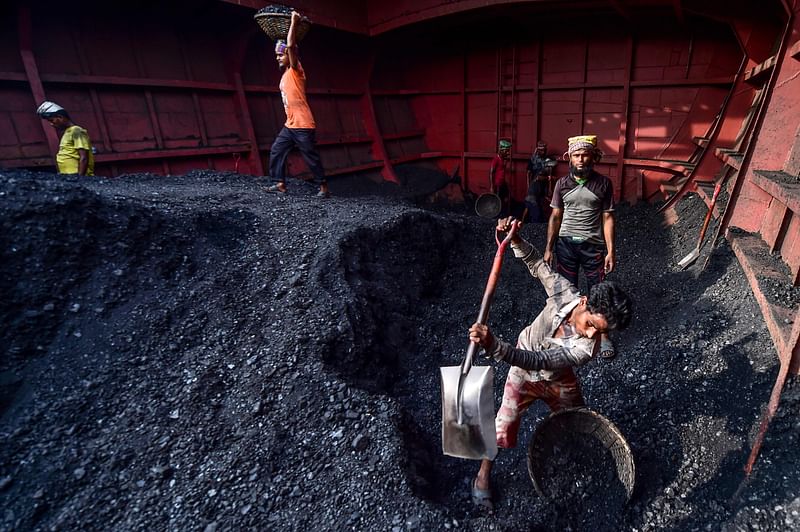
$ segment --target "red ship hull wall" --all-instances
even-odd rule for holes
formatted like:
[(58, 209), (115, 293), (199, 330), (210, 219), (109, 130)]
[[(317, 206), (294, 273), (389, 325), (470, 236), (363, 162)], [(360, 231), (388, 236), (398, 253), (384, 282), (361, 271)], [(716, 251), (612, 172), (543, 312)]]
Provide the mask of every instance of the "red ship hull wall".
[[(153, 6), (137, 11), (105, 4), (86, 14), (51, 6), (27, 8), (5, 7), (0, 60), (0, 128), (0, 166), (52, 168), (53, 145), (48, 124), (36, 117), (35, 110), (41, 99), (53, 100), (67, 109), (75, 122), (88, 129), (97, 153), (97, 174), (111, 176), (130, 172), (183, 173), (200, 167), (265, 175), (270, 144), (285, 120), (277, 85), (280, 76), (270, 41), (252, 20), (253, 11), (217, 2), (206, 3), (197, 9)], [(374, 160), (355, 146), (352, 155), (342, 156), (338, 141), (341, 136), (365, 136), (359, 105), (365, 84), (365, 56), (352, 61), (348, 50), (365, 49), (366, 37), (319, 27), (307, 39), (305, 45), (318, 51), (302, 59), (309, 70), (310, 100), (320, 126), (327, 165), (340, 168)], [(341, 64), (353, 63), (355, 76), (342, 75)], [(335, 34), (336, 47), (325, 46), (322, 40), (332, 40), (328, 34)]]
[[(397, 39), (383, 48), (371, 82), (376, 99), (383, 102), (378, 113), (379, 121), (392, 131), (398, 129), (392, 117), (414, 114), (429, 151), (451, 160), (442, 167), (460, 165), (470, 190), (479, 194), (488, 190), (488, 167), (500, 137), (513, 139), (512, 187), (515, 198), (526, 196), (526, 163), (538, 140), (546, 140), (552, 153), (559, 156), (566, 150), (568, 137), (580, 134), (597, 134), (605, 156), (599, 170), (614, 180), (618, 197), (632, 202), (657, 195), (659, 183), (672, 174), (652, 171), (650, 176), (626, 160), (653, 159), (689, 160), (698, 148), (692, 138), (706, 133), (731, 86), (742, 55), (731, 32), (712, 27), (701, 36), (665, 31), (663, 35), (625, 36), (625, 29), (605, 23), (581, 28), (582, 39), (569, 43), (556, 29), (517, 36), (510, 45), (502, 35), (476, 40), (453, 33), (430, 38)], [(568, 171), (564, 160), (558, 166), (559, 174)]]
[[(369, 4), (371, 26), (359, 34), (316, 25), (301, 46), (302, 60), (308, 74), (309, 99), (316, 118), (323, 162), (331, 177), (356, 171), (391, 180), (396, 164), (435, 164), (448, 173), (458, 164), (465, 184), (476, 194), (488, 187), (488, 167), (499, 138), (511, 138), (514, 144), (511, 180), (513, 197), (520, 201), (526, 193), (526, 162), (537, 140), (547, 140), (552, 154), (562, 154), (568, 137), (578, 134), (598, 134), (605, 157), (597, 169), (613, 179), (618, 200), (661, 199), (660, 183), (681, 171), (651, 161), (689, 161), (698, 148), (692, 139), (706, 133), (732, 85), (743, 52), (729, 27), (702, 19), (687, 25), (650, 21), (641, 32), (618, 17), (588, 13), (521, 20), (496, 8), (491, 14), (499, 30), (480, 32), (472, 18), (445, 25), (425, 24), (376, 36), (375, 16), (388, 17), (377, 4)], [(279, 75), (269, 39), (254, 25), (253, 10), (221, 1), (187, 6), (178, 3), (132, 9), (98, 3), (84, 14), (56, 6), (4, 7), (0, 81), (1, 165), (8, 167), (52, 167), (53, 133), (32, 113), (42, 96), (66, 106), (75, 121), (88, 129), (98, 151), (97, 173), (110, 176), (130, 172), (181, 173), (200, 167), (262, 175), (267, 174), (270, 144), (285, 120), (277, 89)], [(338, 6), (350, 29), (360, 26), (356, 6)], [(311, 1), (304, 6), (324, 21), (340, 17)], [(307, 169), (299, 157), (291, 157), (289, 172), (304, 175)], [(565, 26), (580, 38), (564, 38)], [(568, 171), (562, 160), (557, 173)]]

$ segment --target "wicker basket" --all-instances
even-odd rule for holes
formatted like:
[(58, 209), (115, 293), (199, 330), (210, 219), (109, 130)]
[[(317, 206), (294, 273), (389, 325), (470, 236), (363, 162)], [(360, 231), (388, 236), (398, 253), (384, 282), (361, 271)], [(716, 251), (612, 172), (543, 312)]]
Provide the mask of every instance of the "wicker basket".
[(498, 195), (490, 193), (485, 193), (478, 198), (475, 204), (476, 213), (483, 218), (494, 219), (499, 215), (502, 208), (502, 201)]
[(552, 413), (543, 420), (536, 429), (528, 449), (528, 470), (535, 489), (540, 496), (550, 499), (558, 498), (560, 494), (551, 492), (547, 488), (549, 482), (542, 475), (544, 461), (552, 458), (554, 445), (568, 445), (571, 438), (580, 435), (590, 435), (596, 439), (598, 444), (604, 446), (613, 457), (617, 477), (624, 488), (627, 500), (629, 500), (634, 490), (635, 478), (635, 466), (632, 453), (623, 435), (610, 420), (586, 407), (564, 409)]
[[(275, 4), (263, 8), (257, 12), (254, 17), (261, 28), (273, 41), (286, 40), (291, 22), (291, 15), (292, 9), (286, 6)], [(297, 25), (295, 36), (297, 42), (301, 41), (309, 31), (312, 23), (307, 17), (302, 17)]]

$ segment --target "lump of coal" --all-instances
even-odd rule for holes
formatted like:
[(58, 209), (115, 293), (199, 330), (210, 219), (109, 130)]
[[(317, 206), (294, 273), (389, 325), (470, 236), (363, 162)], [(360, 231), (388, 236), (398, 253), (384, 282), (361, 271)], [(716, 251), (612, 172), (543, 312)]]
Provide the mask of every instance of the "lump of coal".
[(292, 8), (284, 5), (278, 4), (274, 4), (263, 7), (256, 13), (261, 14), (291, 14)]

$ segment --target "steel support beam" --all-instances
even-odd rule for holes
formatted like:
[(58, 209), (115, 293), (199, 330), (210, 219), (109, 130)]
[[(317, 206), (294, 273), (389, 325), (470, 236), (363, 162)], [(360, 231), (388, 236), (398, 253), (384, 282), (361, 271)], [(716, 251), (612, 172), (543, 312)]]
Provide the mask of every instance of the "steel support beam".
[[(165, 147), (153, 97), (151, 89), (146, 89), (144, 93), (146, 105), (148, 112), (148, 116), (156, 143), (157, 148), (162, 151)], [(131, 42), (131, 47), (134, 57), (138, 77), (146, 79), (147, 69), (138, 51), (137, 42)], [(169, 164), (166, 160), (162, 160), (162, 168), (165, 175), (170, 174)]]
[(383, 137), (382, 137), (375, 113), (373, 100), (370, 88), (370, 82), (377, 54), (373, 49), (368, 60), (367, 73), (365, 80), (366, 85), (364, 93), (361, 99), (361, 107), (363, 115), (365, 127), (368, 135), (372, 137), (372, 151), (375, 158), (383, 162), (381, 174), (384, 180), (399, 184), (399, 180), (389, 159), (387, 154)]
[(534, 70), (534, 78), (533, 82), (536, 89), (532, 99), (532, 119), (534, 130), (534, 138), (537, 142), (541, 140), (541, 128), (539, 112), (540, 108), (541, 93), (538, 88), (541, 82), (542, 58), (542, 50), (543, 46), (541, 37), (539, 37), (536, 42), (536, 67)]
[(630, 12), (621, 0), (609, 0), (610, 4), (617, 13), (627, 21), (625, 22), (631, 22), (631, 16)]
[(469, 190), (467, 178), (468, 173), (467, 168), (467, 160), (464, 154), (467, 150), (468, 142), (468, 120), (467, 97), (466, 86), (468, 77), (468, 55), (466, 51), (462, 49), (462, 71), (460, 92), (461, 104), (462, 129), (461, 142), (461, 153), (460, 164), (462, 179), (462, 190)]
[[(26, 76), (34, 98), (34, 105), (37, 106), (42, 102), (46, 100), (46, 95), (42, 83), (36, 61), (32, 50), (33, 32), (30, 8), (22, 6), (18, 8), (18, 22), (20, 53)], [(41, 120), (42, 127), (52, 156), (55, 158), (59, 148), (59, 141), (58, 136), (54, 130), (47, 121)]]
[[(197, 92), (193, 89), (191, 93), (195, 118), (196, 119), (202, 145), (207, 147), (208, 141), (207, 128)], [(184, 72), (188, 80), (194, 81), (194, 74), (187, 56), (185, 43), (182, 35), (180, 33), (178, 36), (179, 49), (184, 69)]]
[(680, 24), (685, 26), (686, 21), (683, 13), (682, 4), (681, 0), (673, 0), (672, 2), (675, 15)]
[(258, 175), (264, 175), (264, 168), (258, 148), (258, 144), (253, 125), (246, 94), (243, 85), (240, 72), (238, 70), (232, 74), (236, 90), (234, 94), (235, 102), (245, 135), (251, 145), (251, 149), (249, 155), (250, 168)]
[(580, 113), (579, 117), (580, 125), (579, 134), (585, 134), (585, 118), (586, 96), (586, 87), (588, 72), (587, 74), (588, 66), (588, 57), (589, 43), (588, 39), (584, 39), (584, 52), (582, 70), (582, 85), (579, 91), (580, 97)]
[[(630, 96), (634, 54), (634, 40), (633, 35), (629, 34), (626, 41), (624, 78), (622, 108), (622, 114), (619, 126), (618, 150), (617, 163), (617, 174), (620, 185), (618, 188), (619, 198), (624, 198), (625, 188), (625, 182), (624, 167), (627, 148), (627, 135), (628, 125), (630, 121)], [(642, 178), (637, 181), (637, 200), (641, 200), (643, 195), (643, 188)]]
[(496, 90), (496, 96), (495, 100), (496, 104), (496, 112), (495, 123), (496, 127), (495, 132), (495, 140), (494, 145), (496, 149), (499, 145), (500, 135), (501, 95), (503, 82), (502, 81), (502, 44), (499, 44), (496, 50), (495, 58), (496, 64), (496, 81), (497, 85)]
[[(92, 109), (103, 143), (104, 151), (109, 152), (112, 150), (112, 145), (107, 124), (97, 91), (93, 86), (89, 90), (92, 105)], [(90, 74), (91, 68), (86, 54), (82, 37), (84, 32), (73, 27), (72, 38), (76, 46), (76, 50), (80, 65), (82, 74)]]
[[(96, 155), (96, 162), (103, 163), (110, 163), (137, 160), (149, 160), (165, 158), (207, 157), (211, 156), (245, 152), (250, 151), (252, 147), (247, 143), (237, 143), (239, 144), (199, 148), (178, 148), (159, 150), (145, 150), (125, 152), (116, 152)], [(19, 167), (31, 167), (46, 166), (53, 163), (51, 159), (35, 158), (5, 159), (0, 161), (0, 165), (10, 168)]]

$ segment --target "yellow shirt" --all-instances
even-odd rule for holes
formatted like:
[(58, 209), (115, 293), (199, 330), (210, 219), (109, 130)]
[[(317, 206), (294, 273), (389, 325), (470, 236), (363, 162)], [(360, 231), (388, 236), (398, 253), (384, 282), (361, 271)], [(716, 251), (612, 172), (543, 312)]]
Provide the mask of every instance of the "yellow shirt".
[(61, 137), (59, 150), (56, 156), (56, 160), (58, 172), (62, 174), (77, 174), (79, 169), (80, 149), (87, 150), (88, 161), (86, 175), (90, 176), (94, 175), (94, 156), (88, 132), (76, 124), (67, 128)]

